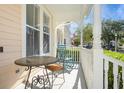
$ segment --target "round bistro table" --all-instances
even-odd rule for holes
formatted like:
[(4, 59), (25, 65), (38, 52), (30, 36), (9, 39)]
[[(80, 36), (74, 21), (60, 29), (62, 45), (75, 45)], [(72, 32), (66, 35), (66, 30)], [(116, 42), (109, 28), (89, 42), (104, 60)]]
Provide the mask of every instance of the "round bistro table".
[[(30, 75), (32, 68), (32, 67), (36, 67), (45, 66), (46, 73), (49, 84), (50, 85), (51, 85), (50, 82), (47, 70), (46, 66), (50, 64), (56, 63), (58, 60), (56, 57), (48, 56), (29, 56), (31, 57), (27, 57), (21, 58), (16, 60), (15, 63), (16, 65), (25, 66), (29, 68), (25, 70), (30, 72), (28, 72), (28, 76), (25, 84), (25, 90), (27, 88)], [(35, 82), (37, 85), (38, 81), (40, 83), (42, 79), (43, 81), (43, 77), (40, 77), (39, 74), (37, 78), (35, 77), (37, 79), (33, 80), (37, 82)], [(32, 89), (32, 86), (31, 87)]]

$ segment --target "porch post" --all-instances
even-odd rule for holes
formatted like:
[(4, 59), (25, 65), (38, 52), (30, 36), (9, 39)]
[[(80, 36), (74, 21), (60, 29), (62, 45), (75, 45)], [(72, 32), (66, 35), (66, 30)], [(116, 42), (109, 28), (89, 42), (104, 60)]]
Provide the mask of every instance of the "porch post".
[(65, 26), (63, 24), (62, 31), (62, 44), (64, 45), (65, 33), (65, 29), (64, 31)]
[(94, 10), (94, 17), (93, 32), (93, 88), (102, 89), (103, 87), (103, 55), (102, 57), (103, 51), (101, 47), (101, 35), (102, 31), (101, 24), (101, 12), (100, 5), (98, 4), (96, 4), (93, 6)]
[(80, 42), (81, 48), (83, 45), (83, 26), (81, 29), (81, 33)]

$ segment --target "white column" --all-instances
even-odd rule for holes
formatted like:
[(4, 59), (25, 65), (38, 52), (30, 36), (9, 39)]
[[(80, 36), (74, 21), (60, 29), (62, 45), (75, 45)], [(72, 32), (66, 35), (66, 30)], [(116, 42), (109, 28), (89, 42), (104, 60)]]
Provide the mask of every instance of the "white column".
[(83, 45), (83, 28), (81, 28), (81, 33), (80, 44), (82, 48)]
[(107, 60), (105, 60), (105, 89), (108, 89), (108, 73), (109, 65), (109, 61)]
[[(122, 69), (122, 80), (124, 81), (124, 66)], [(123, 83), (123, 90), (124, 88), (124, 82)]]
[(81, 28), (80, 29), (81, 33), (80, 44), (82, 48), (83, 45), (83, 34), (84, 24), (85, 16), (81, 24)]
[(59, 36), (58, 30), (59, 29), (55, 28), (55, 35), (54, 39), (55, 43), (54, 48), (54, 55), (52, 55), (56, 57), (56, 53), (57, 47), (59, 41), (58, 34)]
[(62, 44), (64, 44), (64, 37), (65, 39), (64, 30), (64, 25), (62, 28)]
[(100, 5), (96, 4), (95, 4), (93, 8), (94, 8), (94, 17), (93, 32), (93, 88), (102, 89), (103, 87), (103, 51), (101, 47), (101, 35), (102, 31), (101, 24), (101, 17), (100, 13), (101, 15)]
[(118, 81), (117, 83), (118, 79), (118, 65), (114, 64), (113, 63), (113, 68), (114, 80), (114, 89), (117, 89), (118, 87)]
[(40, 30), (41, 28), (40, 33), (40, 55), (43, 55), (43, 10), (41, 5), (40, 12)]
[(61, 30), (59, 31), (61, 31), (60, 34), (61, 32), (60, 37), (60, 46), (62, 44), (62, 40), (63, 34)]
[(71, 46), (71, 40), (70, 33), (71, 35), (69, 28), (69, 26), (67, 24), (65, 27), (65, 32), (66, 44), (67, 46)]

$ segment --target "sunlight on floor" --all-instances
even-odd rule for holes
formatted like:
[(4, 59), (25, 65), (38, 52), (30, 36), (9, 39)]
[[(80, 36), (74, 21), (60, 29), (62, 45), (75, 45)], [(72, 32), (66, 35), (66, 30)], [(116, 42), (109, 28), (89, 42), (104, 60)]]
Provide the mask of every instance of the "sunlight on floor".
[[(54, 82), (53, 89), (86, 89), (86, 85), (85, 80), (83, 74), (81, 76), (80, 71), (81, 73), (80, 68), (80, 66), (76, 64), (74, 68), (72, 69), (67, 69), (69, 70), (65, 71), (64, 76), (65, 74), (65, 83), (62, 77), (62, 74), (58, 75), (58, 76), (55, 80)], [(25, 86), (23, 82), (21, 85), (20, 83), (20, 85), (15, 88), (17, 89), (24, 89), (24, 85)], [(37, 75), (39, 73), (38, 71)]]

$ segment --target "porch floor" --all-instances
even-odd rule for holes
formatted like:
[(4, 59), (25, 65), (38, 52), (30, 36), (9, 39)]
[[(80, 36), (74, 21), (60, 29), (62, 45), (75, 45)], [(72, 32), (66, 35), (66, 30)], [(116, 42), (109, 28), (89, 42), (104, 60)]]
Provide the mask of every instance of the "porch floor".
[[(74, 64), (73, 68), (69, 69), (69, 68), (65, 71), (64, 76), (65, 74), (65, 83), (64, 80), (61, 78), (58, 77), (62, 77), (62, 74), (58, 74), (60, 75), (55, 79), (53, 87), (53, 89), (86, 89), (87, 88), (84, 76), (83, 71), (80, 65), (78, 64)], [(17, 89), (24, 89), (25, 84), (23, 83), (20, 84), (20, 85), (15, 88)], [(39, 73), (38, 71), (37, 75)], [(35, 88), (38, 89), (38, 88), (39, 87)]]

